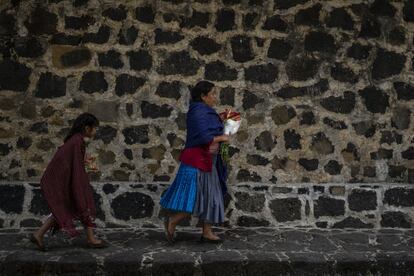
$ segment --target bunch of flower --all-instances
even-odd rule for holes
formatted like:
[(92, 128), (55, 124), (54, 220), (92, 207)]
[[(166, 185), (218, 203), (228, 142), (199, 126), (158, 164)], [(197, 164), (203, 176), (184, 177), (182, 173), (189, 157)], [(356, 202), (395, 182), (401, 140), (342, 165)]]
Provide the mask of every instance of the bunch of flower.
[[(231, 135), (236, 134), (241, 124), (241, 117), (239, 112), (231, 111), (232, 110), (227, 110), (219, 114), (222, 120), (223, 120), (224, 128), (224, 134), (229, 135)], [(220, 149), (220, 153), (223, 159), (227, 164), (229, 160), (229, 144), (227, 143), (221, 143)]]

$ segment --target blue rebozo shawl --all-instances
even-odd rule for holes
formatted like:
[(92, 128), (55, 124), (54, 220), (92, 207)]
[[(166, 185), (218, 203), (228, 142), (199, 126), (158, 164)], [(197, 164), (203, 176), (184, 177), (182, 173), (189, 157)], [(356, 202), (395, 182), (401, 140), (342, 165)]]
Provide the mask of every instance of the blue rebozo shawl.
[[(189, 108), (186, 121), (187, 125), (187, 135), (185, 148), (188, 148), (206, 145), (213, 140), (215, 136), (219, 136), (223, 134), (224, 127), (221, 118), (215, 110), (203, 102), (191, 102)], [(226, 180), (227, 182), (227, 168), (220, 154), (217, 155), (216, 167), (218, 174), (223, 193), (224, 196), (227, 191)]]

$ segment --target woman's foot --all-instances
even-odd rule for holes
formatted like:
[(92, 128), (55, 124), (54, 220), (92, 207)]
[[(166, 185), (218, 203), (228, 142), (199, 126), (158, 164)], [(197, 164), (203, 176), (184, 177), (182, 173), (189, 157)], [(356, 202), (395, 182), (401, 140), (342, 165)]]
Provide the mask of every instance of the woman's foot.
[(200, 241), (203, 242), (207, 242), (220, 243), (223, 241), (218, 236), (213, 233), (212, 228), (212, 224), (208, 223), (205, 222), (203, 225), (203, 230), (202, 235)]
[(200, 242), (203, 243), (211, 243), (218, 244), (223, 242), (223, 240), (222, 239), (218, 237), (213, 239), (209, 238), (206, 238), (206, 237), (202, 235), (200, 239)]
[(169, 244), (173, 244), (174, 242), (174, 232), (175, 230), (169, 218), (165, 220), (164, 225), (166, 238)]
[(37, 234), (32, 234), (30, 237), (30, 241), (35, 244), (40, 251), (46, 251), (46, 250), (43, 243), (43, 238), (38, 236)]
[(224, 241), (219, 237), (211, 232), (209, 233), (203, 233), (200, 240), (201, 242), (205, 242), (220, 243)]
[(167, 239), (170, 244), (174, 243), (175, 233), (176, 226), (178, 225), (181, 220), (189, 216), (189, 214), (188, 213), (180, 212), (178, 213), (176, 213), (171, 216), (166, 220), (164, 225)]

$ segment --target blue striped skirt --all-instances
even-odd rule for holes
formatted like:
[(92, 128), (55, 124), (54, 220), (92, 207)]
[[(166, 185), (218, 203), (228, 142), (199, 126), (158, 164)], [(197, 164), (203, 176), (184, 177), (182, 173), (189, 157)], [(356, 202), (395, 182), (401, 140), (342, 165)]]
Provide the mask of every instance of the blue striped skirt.
[(161, 198), (160, 203), (163, 208), (175, 212), (183, 212), (190, 213), (197, 217), (203, 222), (213, 224), (220, 224), (224, 222), (224, 200), (218, 174), (215, 166), (217, 156), (213, 154), (213, 164), (211, 172), (205, 172), (201, 171), (196, 168), (181, 163), (174, 181)]
[(198, 169), (181, 163), (178, 171), (174, 181), (162, 197), (160, 203), (163, 208), (175, 211), (192, 213), (195, 203), (197, 191), (197, 183)]

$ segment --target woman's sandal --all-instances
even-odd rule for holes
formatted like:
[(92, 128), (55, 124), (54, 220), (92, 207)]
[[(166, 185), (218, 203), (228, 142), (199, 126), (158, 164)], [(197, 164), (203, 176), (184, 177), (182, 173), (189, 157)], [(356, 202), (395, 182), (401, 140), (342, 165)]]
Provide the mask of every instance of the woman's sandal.
[(207, 238), (202, 235), (200, 239), (200, 243), (208, 243), (219, 244), (223, 243), (223, 239), (219, 238), (221, 239), (211, 239)]
[(167, 240), (170, 245), (174, 244), (174, 235), (170, 233), (168, 229), (169, 223), (169, 218), (168, 218), (164, 221), (164, 225), (165, 235)]
[(36, 245), (39, 251), (45, 252), (46, 250), (46, 249), (43, 244), (41, 244), (39, 240), (33, 235), (35, 234), (31, 234), (30, 239), (30, 241)]

